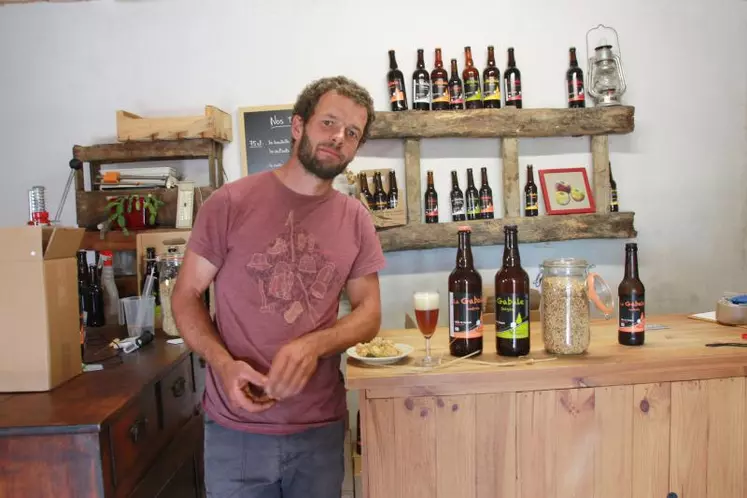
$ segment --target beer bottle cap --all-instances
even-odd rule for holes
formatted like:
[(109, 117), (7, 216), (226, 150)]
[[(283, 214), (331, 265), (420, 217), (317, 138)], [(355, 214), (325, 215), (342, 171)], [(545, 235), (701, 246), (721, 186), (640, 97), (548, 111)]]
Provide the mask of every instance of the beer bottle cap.
[(626, 243), (626, 247), (625, 245), (626, 250), (637, 250), (637, 243)]

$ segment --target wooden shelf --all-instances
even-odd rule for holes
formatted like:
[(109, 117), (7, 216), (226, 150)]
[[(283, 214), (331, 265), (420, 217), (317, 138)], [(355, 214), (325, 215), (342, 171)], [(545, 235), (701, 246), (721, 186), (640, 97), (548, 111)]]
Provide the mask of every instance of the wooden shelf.
[(93, 162), (101, 164), (112, 163), (123, 163), (127, 162), (190, 159), (209, 158), (216, 144), (221, 144), (211, 139), (183, 139), (181, 140), (163, 140), (143, 142), (126, 142), (85, 146), (76, 145), (73, 149), (74, 157), (84, 162)]
[(458, 227), (466, 225), (471, 227), (471, 245), (476, 246), (498, 245), (504, 243), (503, 226), (514, 223), (518, 228), (518, 238), (520, 243), (529, 243), (587, 239), (620, 239), (637, 237), (637, 233), (633, 225), (634, 213), (630, 212), (614, 213), (577, 214), (510, 218), (429, 224), (421, 223), (412, 223), (404, 226), (384, 229), (377, 232), (384, 252), (452, 247), (456, 249), (458, 241)]
[[(89, 192), (76, 190), (76, 200), (77, 222), (78, 226), (93, 230), (97, 229), (97, 225), (106, 219), (107, 215), (105, 210), (109, 197), (115, 197), (121, 195), (141, 194), (146, 195), (150, 193), (155, 195), (165, 203), (159, 210), (156, 220), (157, 225), (164, 227), (174, 227), (176, 222), (177, 202), (177, 189), (157, 188), (153, 189), (144, 189), (108, 191), (97, 191)], [(193, 220), (198, 210), (207, 199), (216, 189), (208, 186), (195, 187)]]
[(371, 139), (460, 137), (465, 138), (532, 137), (551, 137), (592, 136), (631, 133), (634, 129), (634, 106), (615, 106), (578, 109), (517, 109), (513, 108), (439, 111), (430, 111), (376, 112), (376, 118), (371, 127)]
[(181, 229), (169, 228), (154, 228), (140, 231), (130, 231), (127, 236), (122, 232), (117, 230), (107, 232), (103, 240), (100, 237), (100, 231), (86, 231), (80, 246), (81, 250), (110, 251), (136, 251), (136, 237), (138, 233), (171, 232), (178, 231)]

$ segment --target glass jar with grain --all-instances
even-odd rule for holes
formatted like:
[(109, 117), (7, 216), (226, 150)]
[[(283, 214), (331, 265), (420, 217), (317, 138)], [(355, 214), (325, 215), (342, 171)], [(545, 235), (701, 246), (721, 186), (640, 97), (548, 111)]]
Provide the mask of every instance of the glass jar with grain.
[(182, 264), (184, 254), (179, 246), (169, 246), (166, 253), (158, 256), (159, 286), (162, 314), (162, 330), (168, 335), (176, 337), (180, 335), (175, 323), (171, 306), (171, 296), (178, 277), (179, 270)]
[(540, 288), (541, 298), (540, 310), (545, 351), (553, 354), (572, 355), (586, 352), (590, 343), (590, 321), (591, 317), (590, 300), (604, 315), (605, 319), (609, 319), (613, 312), (613, 295), (607, 284), (598, 274), (588, 271), (594, 267), (582, 259), (568, 258), (544, 260), (535, 284)]

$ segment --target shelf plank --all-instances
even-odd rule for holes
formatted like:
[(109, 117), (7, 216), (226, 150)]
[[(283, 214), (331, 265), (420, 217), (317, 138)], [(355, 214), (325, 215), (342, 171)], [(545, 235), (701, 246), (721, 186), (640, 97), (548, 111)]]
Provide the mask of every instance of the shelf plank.
[(110, 251), (135, 251), (137, 242), (136, 234), (145, 233), (172, 232), (177, 231), (190, 231), (187, 229), (165, 228), (153, 228), (139, 231), (130, 231), (128, 235), (124, 235), (121, 231), (115, 230), (107, 232), (103, 240), (100, 237), (100, 232), (95, 230), (90, 230), (85, 232), (80, 247), (81, 250)]
[(73, 149), (74, 157), (85, 162), (97, 162), (102, 164), (111, 163), (121, 163), (141, 161), (173, 160), (207, 158), (214, 152), (212, 139), (185, 139), (181, 140), (168, 140), (145, 142), (127, 142), (84, 146), (76, 145)]
[(534, 109), (517, 109), (513, 108), (436, 111), (378, 111), (371, 127), (371, 139), (460, 137), (465, 138), (526, 137), (550, 137), (589, 136), (631, 133), (634, 129), (634, 106), (615, 106), (577, 109), (548, 108)]
[[(150, 193), (156, 196), (165, 203), (159, 210), (156, 220), (157, 225), (164, 227), (174, 227), (176, 222), (177, 202), (177, 189), (157, 188), (153, 189), (139, 189), (115, 191), (95, 191), (91, 192), (81, 191), (76, 191), (77, 226), (93, 230), (97, 229), (97, 225), (106, 219), (107, 215), (105, 209), (109, 198), (124, 195), (141, 194), (146, 195)], [(198, 210), (207, 199), (216, 189), (208, 186), (195, 188), (193, 218), (195, 218)]]
[(586, 239), (602, 239), (633, 238), (638, 235), (634, 227), (634, 212), (622, 212), (618, 213), (604, 213), (505, 218), (501, 219), (427, 224), (411, 224), (377, 231), (384, 252), (440, 248), (457, 248), (457, 235), (459, 226), (468, 225), (472, 227), (471, 240), (472, 246), (480, 246), (504, 244), (503, 227), (507, 224), (517, 224), (519, 243), (529, 243)]

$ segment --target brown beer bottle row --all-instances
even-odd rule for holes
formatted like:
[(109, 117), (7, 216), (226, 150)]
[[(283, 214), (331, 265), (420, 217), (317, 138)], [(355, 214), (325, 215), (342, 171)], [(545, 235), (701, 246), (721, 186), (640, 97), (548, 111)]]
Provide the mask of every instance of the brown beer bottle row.
[[(476, 187), (472, 168), (467, 168), (467, 189), (463, 192), (460, 187), (456, 170), (451, 170), (451, 182), (450, 201), (452, 221), (459, 221), (483, 219), (494, 219), (494, 212), (493, 193), (488, 180), (486, 167), (481, 167), (481, 186), (479, 191)], [(428, 185), (424, 197), (426, 223), (438, 223), (438, 195), (433, 184), (433, 176), (432, 171), (428, 171), (427, 176)]]
[(374, 192), (371, 194), (368, 184), (368, 179), (365, 172), (359, 172), (359, 183), (360, 191), (365, 197), (369, 207), (373, 211), (397, 208), (398, 202), (398, 189), (396, 180), (396, 176), (393, 170), (389, 170), (389, 193), (384, 190), (382, 178), (379, 172), (374, 172)]
[[(417, 49), (416, 68), (412, 75), (412, 110), (447, 110), (493, 108), (500, 108), (502, 100), (501, 87), (503, 83), (506, 106), (523, 108), (523, 97), (521, 73), (516, 63), (514, 47), (507, 48), (507, 64), (502, 81), (500, 71), (496, 65), (494, 46), (487, 46), (487, 63), (481, 74), (474, 64), (471, 47), (464, 47), (464, 68), (460, 74), (457, 58), (450, 59), (450, 73), (445, 69), (441, 48), (435, 48), (434, 69), (429, 73), (425, 68), (424, 49)], [(389, 70), (387, 74), (388, 91), (391, 111), (408, 111), (408, 102), (405, 78), (397, 63), (394, 49), (389, 51)], [(565, 75), (567, 90), (567, 102), (569, 108), (585, 108), (585, 95), (583, 70), (578, 65), (575, 46), (569, 49), (569, 66)]]
[[(528, 275), (521, 266), (518, 247), (518, 229), (516, 225), (506, 225), (504, 229), (505, 238), (502, 268), (494, 276), (495, 312), (495, 323), (489, 325), (495, 329), (495, 348), (498, 355), (505, 356), (526, 356), (530, 350), (530, 284)], [(481, 276), (474, 267), (470, 238), (471, 230), (469, 226), (459, 227), (456, 264), (448, 279), (449, 307), (449, 342), (450, 354), (459, 357), (482, 354), (483, 349), (484, 324), (483, 319), (483, 289)]]

